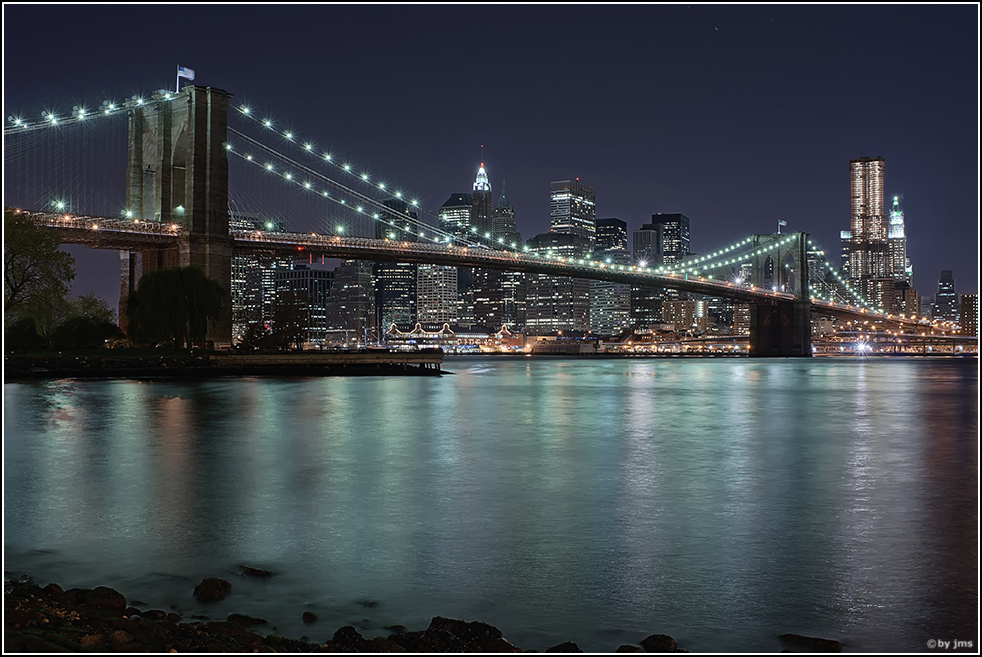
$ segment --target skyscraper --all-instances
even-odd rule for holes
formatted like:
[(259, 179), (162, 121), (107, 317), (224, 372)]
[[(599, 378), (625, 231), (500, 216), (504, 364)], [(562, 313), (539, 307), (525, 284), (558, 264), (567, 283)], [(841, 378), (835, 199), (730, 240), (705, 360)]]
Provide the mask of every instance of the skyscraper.
[(473, 233), (471, 229), (471, 217), (473, 210), (473, 198), (471, 194), (461, 193), (456, 193), (451, 195), (438, 211), (440, 227), (443, 231), (450, 233), (455, 237), (465, 240), (472, 239)]
[[(535, 335), (541, 335), (557, 331), (588, 331), (590, 312), (590, 280), (569, 277), (529, 273), (526, 277), (526, 332)], [(584, 236), (552, 231), (532, 237), (527, 244), (530, 252), (549, 253), (565, 257), (582, 257), (590, 251), (590, 240)]]
[(887, 217), (884, 200), (885, 164), (883, 158), (864, 158), (850, 160), (851, 217), (850, 222), (851, 239), (849, 249), (849, 274), (852, 279), (860, 281), (861, 293), (867, 294), (870, 286), (867, 281), (890, 277)]
[(591, 249), (595, 242), (596, 236), (596, 202), (595, 189), (580, 182), (578, 178), (573, 180), (555, 181), (551, 183), (551, 195), (550, 208), (551, 230), (555, 232), (575, 235), (588, 238)]
[(627, 224), (622, 220), (615, 218), (605, 218), (596, 221), (596, 250), (602, 250), (616, 248), (622, 249), (626, 251), (628, 248), (628, 237)]
[(651, 216), (651, 222), (648, 226), (653, 226), (658, 235), (659, 252), (662, 264), (668, 267), (674, 267), (681, 263), (683, 259), (690, 254), (690, 220), (686, 215), (679, 213), (658, 213)]
[(961, 334), (964, 335), (978, 337), (979, 309), (978, 294), (961, 294)]
[(938, 283), (938, 289), (933, 308), (933, 319), (943, 321), (958, 323), (959, 317), (958, 298), (956, 294), (955, 281), (952, 270), (942, 270)]
[[(375, 306), (378, 317), (377, 324), (382, 335), (393, 325), (411, 328), (416, 321), (417, 287), (417, 267), (416, 263), (376, 262), (374, 266), (375, 284)], [(410, 210), (408, 204), (400, 199), (393, 198), (384, 201), (384, 205), (392, 211), (386, 214), (385, 220), (377, 222), (376, 238), (400, 241), (418, 241), (417, 216), (415, 211)]]
[(472, 204), (470, 223), (477, 235), (486, 239), (490, 239), (492, 231), (493, 203), (491, 186), (482, 161), (473, 185)]
[(889, 259), (890, 273), (895, 280), (912, 284), (912, 268), (907, 253), (907, 242), (905, 232), (904, 214), (899, 202), (899, 196), (894, 196), (893, 203), (890, 213), (890, 219), (888, 233)]
[(492, 233), (493, 241), (496, 245), (499, 239), (504, 240), (504, 243), (510, 246), (512, 242), (519, 243), (521, 239), (517, 232), (516, 216), (515, 211), (507, 195), (504, 179), (502, 182), (501, 195), (492, 215)]

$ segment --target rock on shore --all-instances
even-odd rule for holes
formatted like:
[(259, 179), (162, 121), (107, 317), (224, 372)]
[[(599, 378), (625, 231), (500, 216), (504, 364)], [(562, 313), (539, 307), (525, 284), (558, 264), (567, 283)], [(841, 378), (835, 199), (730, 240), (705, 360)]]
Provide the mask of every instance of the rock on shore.
[[(264, 619), (233, 613), (224, 621), (195, 618), (188, 621), (176, 613), (156, 609), (142, 610), (128, 605), (124, 595), (108, 587), (63, 589), (54, 583), (41, 587), (25, 576), (14, 580), (4, 577), (4, 647), (7, 652), (119, 652), (129, 653), (190, 652), (360, 652), (382, 653), (403, 652), (488, 652), (501, 653), (524, 652), (504, 638), (500, 629), (486, 623), (434, 617), (425, 630), (408, 632), (403, 626), (392, 626), (393, 634), (366, 639), (351, 625), (336, 630), (330, 638), (321, 643), (292, 639), (272, 634), (264, 636), (251, 630), (268, 623)], [(641, 640), (639, 645), (621, 645), (615, 652), (683, 652), (672, 637), (662, 634), (653, 634)], [(835, 641), (784, 634), (780, 639), (796, 648), (808, 651), (839, 651), (842, 645)], [(198, 593), (204, 585), (218, 593), (227, 593), (232, 586), (222, 580), (205, 580), (195, 589)], [(574, 642), (567, 641), (542, 650), (553, 653), (577, 653), (582, 651)], [(303, 612), (303, 621), (310, 623), (317, 622), (316, 614)]]

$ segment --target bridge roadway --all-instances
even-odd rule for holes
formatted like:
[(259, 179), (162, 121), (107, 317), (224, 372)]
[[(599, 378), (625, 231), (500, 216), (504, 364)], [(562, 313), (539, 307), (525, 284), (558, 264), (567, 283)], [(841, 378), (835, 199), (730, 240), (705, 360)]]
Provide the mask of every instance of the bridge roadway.
[[(352, 259), (422, 263), (536, 273), (677, 289), (686, 292), (727, 298), (758, 305), (795, 301), (794, 294), (685, 274), (658, 274), (634, 265), (614, 265), (601, 262), (535, 253), (525, 253), (451, 244), (383, 240), (308, 233), (230, 230), (230, 240), (236, 253), (273, 253), (288, 257), (304, 254), (314, 258)], [(133, 250), (173, 247), (188, 236), (183, 225), (27, 211), (36, 223), (56, 229), (65, 243), (84, 244), (92, 248)], [(915, 321), (901, 316), (875, 313), (859, 307), (827, 301), (813, 297), (811, 301), (812, 312), (848, 320), (866, 320), (900, 328), (907, 332), (929, 329), (942, 330), (926, 320)]]

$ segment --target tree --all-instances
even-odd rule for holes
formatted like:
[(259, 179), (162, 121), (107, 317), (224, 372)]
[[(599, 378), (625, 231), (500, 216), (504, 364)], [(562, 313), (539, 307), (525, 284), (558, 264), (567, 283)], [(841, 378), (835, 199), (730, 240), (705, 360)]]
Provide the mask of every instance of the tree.
[(90, 292), (67, 301), (67, 318), (60, 322), (51, 335), (51, 346), (60, 349), (76, 349), (102, 347), (109, 340), (123, 335), (116, 322), (116, 314), (103, 299)]
[(213, 279), (208, 278), (198, 266), (154, 270), (142, 276), (136, 291), (130, 294), (127, 305), (127, 313), (130, 320), (130, 335), (134, 340), (148, 343), (173, 342), (176, 350), (205, 339), (209, 320), (213, 321), (219, 318), (228, 297), (221, 285)]
[(27, 316), (33, 317), (39, 333), (44, 337), (57, 324), (68, 298), (71, 282), (75, 279), (74, 259), (70, 254), (59, 251), (60, 239), (55, 231), (36, 225), (27, 214), (4, 208), (4, 307), (5, 323)]

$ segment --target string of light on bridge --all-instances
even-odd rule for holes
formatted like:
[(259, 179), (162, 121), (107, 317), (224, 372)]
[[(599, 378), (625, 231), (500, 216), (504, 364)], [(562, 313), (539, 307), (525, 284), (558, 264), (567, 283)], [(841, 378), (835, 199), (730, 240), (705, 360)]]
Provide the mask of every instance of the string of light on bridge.
[[(284, 141), (303, 152), (316, 158), (318, 162), (330, 165), (359, 183), (368, 185), (377, 190), (389, 194), (395, 198), (402, 200), (408, 196), (398, 188), (393, 189), (390, 185), (383, 180), (374, 178), (366, 169), (360, 169), (350, 162), (339, 162), (332, 153), (319, 147), (313, 141), (307, 140), (301, 141), (295, 130), (280, 130), (274, 126), (274, 121), (270, 117), (260, 119), (255, 111), (248, 106), (243, 105), (236, 108), (241, 115), (272, 132), (282, 137)], [(418, 199), (412, 198), (406, 203), (437, 218), (437, 215), (420, 207)]]
[(8, 125), (4, 125), (4, 134), (15, 134), (28, 131), (69, 125), (100, 117), (119, 115), (132, 108), (143, 106), (152, 106), (169, 101), (183, 94), (185, 92), (169, 92), (161, 90), (147, 98), (135, 95), (124, 101), (104, 100), (100, 108), (91, 110), (79, 105), (74, 106), (71, 112), (61, 115), (49, 110), (41, 111), (41, 119), (32, 121), (22, 117), (8, 116)]

